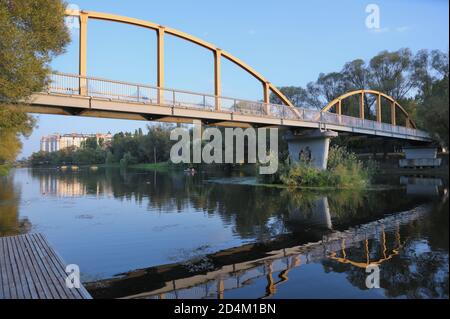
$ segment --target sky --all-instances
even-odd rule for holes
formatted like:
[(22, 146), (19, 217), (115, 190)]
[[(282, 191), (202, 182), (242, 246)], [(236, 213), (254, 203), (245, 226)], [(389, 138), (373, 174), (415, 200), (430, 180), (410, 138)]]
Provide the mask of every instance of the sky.
[[(445, 0), (377, 0), (368, 1), (352, 0), (276, 0), (217, 1), (205, 0), (169, 0), (159, 1), (137, 0), (76, 0), (67, 3), (83, 10), (110, 13), (146, 20), (183, 31), (209, 42), (243, 60), (276, 86), (303, 86), (311, 81), (315, 81), (320, 73), (339, 71), (346, 62), (359, 58), (367, 60), (383, 50), (392, 51), (407, 47), (415, 51), (422, 49), (449, 51), (449, 2)], [(156, 35), (154, 31), (127, 25), (103, 21), (89, 20), (88, 33), (87, 75), (151, 85), (156, 85)], [(213, 94), (213, 57), (211, 52), (187, 42), (167, 35), (165, 45), (165, 87)], [(151, 122), (51, 115), (35, 115), (39, 125), (28, 139), (23, 138), (23, 151), (19, 157), (26, 157), (39, 150), (39, 141), (42, 136), (57, 132), (62, 134), (75, 132), (82, 133), (133, 131), (139, 127), (144, 128)], [(263, 93), (259, 82), (230, 62), (222, 61), (222, 95), (253, 100), (262, 99)], [(78, 73), (78, 31), (76, 22), (71, 24), (72, 42), (63, 55), (57, 57), (51, 64), (52, 70), (68, 73)], [(379, 9), (380, 24), (378, 29), (371, 29), (366, 26), (366, 20), (370, 13), (366, 12), (368, 4), (376, 4)]]

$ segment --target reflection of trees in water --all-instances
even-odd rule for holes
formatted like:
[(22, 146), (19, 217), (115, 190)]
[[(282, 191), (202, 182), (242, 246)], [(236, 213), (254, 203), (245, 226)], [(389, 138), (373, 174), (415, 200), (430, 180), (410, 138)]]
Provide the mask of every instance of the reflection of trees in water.
[(0, 177), (0, 236), (14, 235), (27, 232), (31, 229), (31, 225), (30, 221), (26, 218), (19, 218), (19, 214), (20, 190), (15, 184), (12, 176), (8, 176), (4, 177)]
[(300, 212), (306, 221), (312, 218), (319, 213), (317, 209), (324, 209), (316, 203), (319, 198), (326, 198), (329, 209), (328, 213), (332, 220), (332, 229), (341, 230), (379, 218), (387, 214), (408, 210), (423, 203), (425, 199), (407, 197), (404, 189), (391, 189), (388, 191), (343, 190), (338, 190), (322, 192), (316, 192), (300, 190), (283, 190), (281, 193), (281, 202), (286, 203), (290, 214), (296, 213)]
[[(399, 255), (381, 264), (380, 269), (380, 286), (385, 290), (385, 294), (389, 297), (428, 298), (448, 298), (449, 288), (449, 276), (448, 271), (449, 263), (448, 250), (449, 246), (448, 229), (448, 200), (443, 205), (435, 206), (425, 219), (416, 220), (402, 227), (399, 233), (399, 237), (404, 239)], [(365, 269), (360, 268), (328, 259), (322, 262), (325, 271), (332, 272), (345, 273), (350, 283), (363, 290), (367, 289), (365, 284), (366, 276)], [(346, 251), (347, 258), (354, 260), (366, 260), (365, 250), (361, 242), (359, 247), (354, 247)], [(369, 251), (370, 257), (375, 259), (380, 256), (380, 240), (369, 240)], [(387, 242), (393, 243), (395, 234), (388, 232)], [(423, 234), (443, 234), (441, 235), (425, 236)]]
[(256, 233), (262, 240), (283, 231), (281, 220), (283, 212), (278, 189), (257, 188), (243, 185), (223, 185), (206, 183), (203, 175), (187, 176), (182, 172), (147, 172), (134, 170), (100, 169), (98, 171), (82, 170), (75, 172), (63, 172), (56, 170), (44, 170), (40, 169), (31, 171), (34, 178), (59, 180), (65, 183), (81, 183), (85, 185), (86, 195), (103, 194), (108, 191), (115, 199), (134, 201), (140, 205), (148, 199), (149, 208), (163, 213), (174, 212), (187, 212), (192, 209), (210, 214), (219, 214), (226, 224), (235, 225), (235, 231), (243, 237), (254, 237)]
[[(402, 189), (385, 192), (370, 192), (347, 190), (319, 193), (305, 190), (295, 191), (275, 188), (211, 183), (205, 182), (207, 175), (186, 176), (181, 172), (149, 172), (133, 170), (101, 169), (93, 171), (83, 169), (76, 172), (63, 172), (55, 170), (32, 170), (33, 177), (43, 180), (53, 179), (66, 183), (81, 183), (87, 195), (110, 195), (119, 200), (133, 200), (140, 204), (148, 200), (148, 206), (152, 211), (167, 212), (188, 212), (192, 209), (210, 214), (219, 214), (225, 224), (234, 226), (237, 233), (244, 238), (256, 237), (262, 241), (287, 231), (298, 231), (298, 227), (290, 216), (294, 213), (304, 214), (302, 229), (305, 222), (313, 222), (317, 227), (317, 220), (312, 221), (314, 213), (324, 216), (331, 215), (333, 228), (338, 229), (372, 220), (386, 213), (392, 213), (409, 209), (422, 202), (407, 197)], [(318, 206), (317, 199), (327, 197), (328, 205)], [(329, 211), (323, 211), (325, 206)]]

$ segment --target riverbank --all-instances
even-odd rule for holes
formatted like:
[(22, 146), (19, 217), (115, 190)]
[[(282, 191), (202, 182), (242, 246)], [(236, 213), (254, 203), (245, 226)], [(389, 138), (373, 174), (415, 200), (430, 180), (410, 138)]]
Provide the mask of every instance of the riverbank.
[(391, 185), (377, 184), (369, 184), (363, 187), (357, 187), (319, 186), (295, 186), (295, 187), (284, 184), (276, 183), (267, 183), (259, 182), (257, 177), (233, 177), (229, 178), (222, 178), (210, 179), (206, 181), (207, 183), (229, 185), (245, 185), (257, 187), (274, 188), (282, 189), (301, 190), (305, 190), (318, 192), (341, 191), (355, 190), (362, 191), (383, 191), (402, 188), (401, 186)]
[[(176, 167), (171, 166), (169, 162), (161, 162), (157, 163), (143, 163), (130, 165), (125, 168), (130, 169), (137, 169), (153, 171), (167, 171), (171, 169)], [(100, 168), (121, 168), (121, 165), (118, 163), (113, 163), (111, 164), (102, 164), (96, 165)]]

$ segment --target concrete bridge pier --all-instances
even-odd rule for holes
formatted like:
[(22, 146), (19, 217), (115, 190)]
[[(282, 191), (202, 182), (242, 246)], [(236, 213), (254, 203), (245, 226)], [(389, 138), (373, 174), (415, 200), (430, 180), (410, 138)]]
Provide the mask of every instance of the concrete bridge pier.
[(333, 228), (329, 204), (327, 196), (321, 196), (308, 201), (307, 200), (305, 205), (294, 206), (294, 203), (290, 204), (288, 209), (289, 213), (289, 220), (295, 222), (302, 224), (314, 225), (315, 226), (327, 229), (331, 229)]
[(302, 158), (302, 160), (310, 162), (311, 165), (319, 169), (325, 170), (327, 167), (329, 148), (331, 138), (337, 137), (339, 133), (329, 130), (315, 129), (317, 130), (306, 131), (298, 135), (294, 134), (289, 130), (284, 137), (288, 144), (290, 159), (294, 162), (299, 162)]

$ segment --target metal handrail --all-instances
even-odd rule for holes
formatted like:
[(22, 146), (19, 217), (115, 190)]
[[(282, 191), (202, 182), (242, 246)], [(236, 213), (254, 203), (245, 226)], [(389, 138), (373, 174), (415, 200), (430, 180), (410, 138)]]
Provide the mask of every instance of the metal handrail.
[[(216, 102), (220, 103), (221, 108), (215, 111), (231, 113), (246, 114), (290, 120), (295, 120), (345, 126), (355, 128), (370, 129), (383, 132), (395, 133), (417, 137), (430, 138), (429, 134), (420, 130), (369, 120), (317, 110), (296, 107), (297, 115), (289, 106), (258, 101), (254, 101), (181, 90), (113, 80), (96, 77), (90, 77), (73, 74), (55, 72), (50, 75), (50, 80), (47, 91), (53, 93), (99, 97), (142, 103), (158, 104), (166, 106), (215, 110)], [(184, 95), (190, 96), (190, 102), (179, 98)], [(269, 108), (269, 115), (265, 111), (265, 107)], [(198, 98), (198, 103), (191, 101)], [(158, 101), (158, 96), (163, 98)]]

